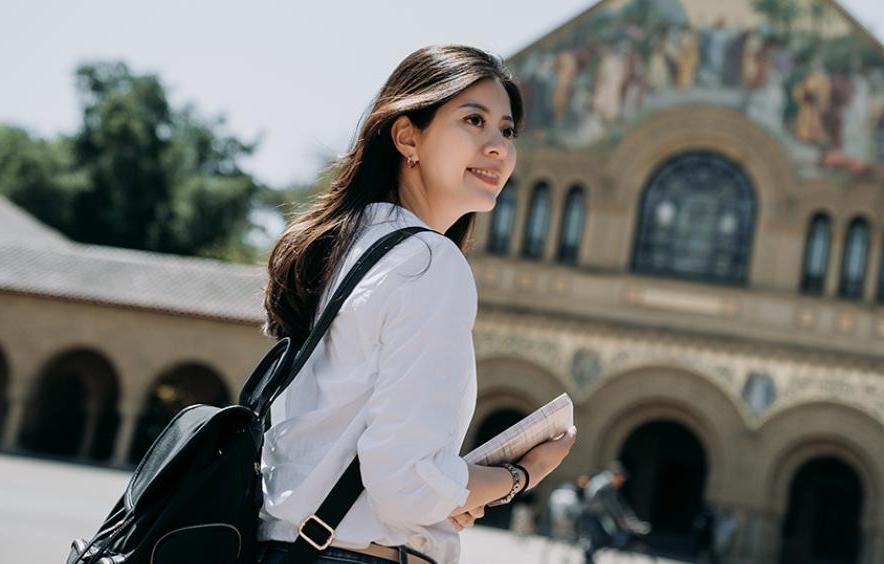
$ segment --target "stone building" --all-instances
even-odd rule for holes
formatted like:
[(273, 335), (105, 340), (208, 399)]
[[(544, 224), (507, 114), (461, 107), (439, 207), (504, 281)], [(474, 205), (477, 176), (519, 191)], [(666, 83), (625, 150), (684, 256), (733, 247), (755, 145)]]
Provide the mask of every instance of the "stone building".
[(633, 472), (624, 492), (640, 516), (653, 522), (656, 545), (688, 553), (693, 521), (705, 506), (736, 519), (737, 531), (726, 557), (732, 562), (884, 562), (884, 261), (884, 50), (846, 12), (832, 2), (794, 2), (795, 13), (776, 12), (777, 3), (694, 0), (610, 0), (601, 2), (511, 57), (509, 63), (522, 83), (528, 114), (516, 171), (491, 216), (482, 219), (472, 257), (481, 306), (475, 332), (479, 362), (480, 396), (475, 433), (507, 423), (564, 389), (575, 399), (580, 448), (566, 461), (566, 475), (598, 470), (617, 457)]
[(19, 450), (124, 467), (137, 461), (174, 412), (191, 403), (227, 404), (234, 400), (244, 379), (271, 342), (260, 334), (263, 269), (212, 261), (74, 243), (36, 221), (0, 197), (0, 403), (4, 451)]
[[(492, 213), (480, 216), (470, 257), (479, 291), (480, 308), (474, 332), (479, 373), (479, 401), (466, 446), (470, 448), (564, 391), (574, 399), (579, 442), (556, 477), (568, 480), (620, 458), (633, 474), (623, 494), (654, 527), (652, 544), (677, 553), (690, 552), (693, 519), (706, 507), (738, 524), (725, 561), (737, 563), (884, 562), (884, 101), (884, 49), (834, 2), (810, 0), (783, 3), (742, 0), (606, 0), (509, 58), (525, 95), (529, 123), (520, 138), (518, 167)], [(0, 384), (4, 450), (38, 452), (123, 466), (137, 459), (171, 412), (190, 402), (228, 403), (269, 341), (259, 334), (262, 269), (71, 243), (0, 200)], [(541, 498), (556, 482), (552, 478), (540, 487)]]

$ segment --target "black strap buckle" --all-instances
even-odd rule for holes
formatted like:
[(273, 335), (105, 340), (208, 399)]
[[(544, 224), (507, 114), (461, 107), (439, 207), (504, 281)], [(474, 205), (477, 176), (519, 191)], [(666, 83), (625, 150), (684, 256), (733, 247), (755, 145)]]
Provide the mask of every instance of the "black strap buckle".
[[(314, 514), (306, 518), (299, 526), (298, 531), (298, 535), (316, 549), (320, 551), (324, 550), (330, 546), (334, 538), (335, 530), (321, 519)], [(312, 519), (314, 521), (328, 532), (328, 538), (323, 542), (315, 541), (305, 533), (305, 528)]]

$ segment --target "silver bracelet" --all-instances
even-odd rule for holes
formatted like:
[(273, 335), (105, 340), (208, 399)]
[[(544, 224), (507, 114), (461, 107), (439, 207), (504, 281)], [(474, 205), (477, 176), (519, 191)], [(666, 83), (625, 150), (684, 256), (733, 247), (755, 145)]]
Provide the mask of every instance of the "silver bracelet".
[(497, 506), (509, 503), (514, 497), (519, 490), (520, 478), (518, 471), (512, 464), (507, 463), (503, 463), (499, 465), (507, 470), (508, 470), (512, 477), (513, 483), (511, 490), (505, 497), (488, 504), (490, 506)]

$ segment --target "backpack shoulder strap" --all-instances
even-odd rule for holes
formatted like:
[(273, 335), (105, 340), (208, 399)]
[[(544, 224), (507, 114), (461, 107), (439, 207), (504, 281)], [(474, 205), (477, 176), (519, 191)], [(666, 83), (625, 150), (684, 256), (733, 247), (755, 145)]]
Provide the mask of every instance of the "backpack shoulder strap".
[(291, 383), (305, 364), (331, 324), (344, 302), (364, 275), (388, 252), (402, 241), (419, 232), (426, 231), (439, 232), (423, 227), (415, 226), (399, 229), (386, 235), (372, 245), (357, 261), (340, 284), (294, 359), (291, 367), (287, 370), (276, 373), (259, 400), (256, 412), (262, 419), (267, 414), (272, 403)]
[(391, 248), (406, 238), (421, 231), (434, 231), (426, 228), (414, 226), (397, 230), (383, 237), (365, 252), (351, 269), (326, 307), (322, 315), (298, 349), (290, 337), (281, 338), (263, 357), (242, 386), (239, 397), (239, 404), (252, 410), (265, 425), (269, 426), (269, 407), (276, 398), (291, 382), (306, 362), (328, 328), (332, 320), (356, 284), (375, 263)]
[(320, 551), (328, 547), (334, 539), (334, 531), (363, 491), (364, 487), (361, 477), (359, 458), (355, 457), (318, 509), (298, 526), (298, 537), (291, 546), (284, 564), (306, 564), (314, 562)]
[[(364, 275), (392, 248), (414, 234), (424, 231), (439, 232), (423, 227), (415, 226), (397, 230), (383, 237), (375, 243), (360, 257), (341, 282), (289, 368), (277, 372), (265, 389), (268, 393), (263, 394), (256, 410), (260, 418), (269, 419), (269, 407), (284, 389), (289, 386), (309, 358), (347, 298)], [(298, 526), (299, 535), (288, 554), (286, 559), (288, 563), (297, 564), (314, 562), (320, 551), (329, 546), (333, 539), (335, 530), (365, 488), (361, 478), (359, 458), (355, 457), (333, 487), (319, 508)]]

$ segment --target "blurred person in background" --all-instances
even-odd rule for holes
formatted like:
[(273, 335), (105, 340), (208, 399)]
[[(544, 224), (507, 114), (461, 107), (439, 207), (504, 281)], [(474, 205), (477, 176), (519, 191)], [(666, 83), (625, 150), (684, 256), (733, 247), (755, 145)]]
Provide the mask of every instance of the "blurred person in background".
[[(546, 517), (548, 525), (548, 538), (555, 544), (563, 543), (570, 545), (580, 540), (579, 528), (579, 521), (582, 510), (584, 490), (589, 480), (589, 475), (581, 474), (576, 480), (559, 483), (551, 492), (546, 502)], [(557, 560), (551, 545), (544, 552), (544, 562), (553, 562)], [(562, 562), (570, 562), (571, 554), (570, 550), (566, 552)]]
[(650, 524), (637, 518), (635, 514), (620, 494), (620, 490), (629, 477), (628, 472), (619, 461), (612, 461), (606, 470), (593, 477), (586, 486), (584, 497), (584, 514), (581, 519), (590, 542), (584, 544), (586, 563), (594, 562), (593, 555), (602, 548), (628, 549), (635, 539), (650, 533)]

